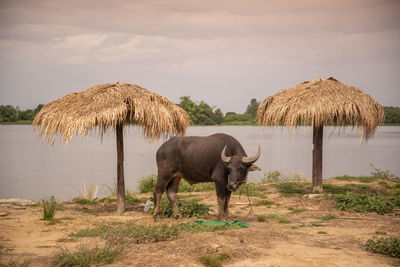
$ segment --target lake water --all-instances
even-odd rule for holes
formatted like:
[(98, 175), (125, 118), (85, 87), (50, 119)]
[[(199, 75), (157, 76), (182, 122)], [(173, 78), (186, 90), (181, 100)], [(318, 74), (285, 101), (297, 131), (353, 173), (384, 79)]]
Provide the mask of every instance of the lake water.
[[(0, 125), (0, 198), (16, 197), (37, 200), (45, 196), (55, 195), (59, 200), (68, 200), (79, 195), (77, 190), (84, 181), (101, 185), (100, 196), (109, 193), (104, 185), (113, 186), (116, 176), (116, 143), (114, 134), (105, 135), (102, 142), (98, 134), (82, 138), (74, 137), (67, 146), (57, 141), (53, 146), (41, 143), (38, 135), (33, 133), (31, 125)], [(258, 143), (262, 149), (261, 156), (256, 164), (261, 168), (262, 172), (252, 172), (248, 178), (256, 181), (270, 171), (279, 170), (285, 175), (299, 174), (311, 178), (312, 152), (312, 127), (300, 127), (292, 131), (284, 127), (215, 126), (205, 127), (188, 127), (187, 135), (204, 136), (219, 132), (230, 134), (240, 141), (249, 156), (256, 153)], [(366, 143), (360, 143), (360, 133), (351, 127), (324, 127), (323, 174), (324, 178), (342, 175), (369, 175), (372, 169), (370, 164), (400, 176), (400, 127), (396, 126), (379, 127), (374, 136)], [(138, 179), (157, 172), (155, 157), (156, 151), (163, 141), (148, 144), (143, 139), (139, 128), (135, 126), (128, 126), (125, 131), (124, 139), (125, 157), (125, 180), (127, 190), (136, 187)]]

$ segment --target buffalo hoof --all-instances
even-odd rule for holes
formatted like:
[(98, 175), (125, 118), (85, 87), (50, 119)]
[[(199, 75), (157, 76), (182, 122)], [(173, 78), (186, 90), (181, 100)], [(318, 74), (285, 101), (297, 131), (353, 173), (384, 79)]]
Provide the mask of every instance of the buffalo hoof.
[(175, 219), (182, 219), (183, 217), (181, 213), (175, 213), (171, 216)]
[(153, 218), (155, 222), (157, 222), (161, 220), (161, 215), (159, 214), (155, 215), (153, 215)]

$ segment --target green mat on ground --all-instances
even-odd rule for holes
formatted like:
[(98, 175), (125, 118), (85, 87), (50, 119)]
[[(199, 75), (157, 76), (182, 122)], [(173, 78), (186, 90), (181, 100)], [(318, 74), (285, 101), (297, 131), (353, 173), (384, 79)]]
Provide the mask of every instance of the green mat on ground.
[(232, 223), (219, 221), (210, 221), (196, 220), (195, 223), (207, 225), (238, 225), (243, 228), (248, 228), (249, 226), (249, 224), (244, 222), (240, 222), (236, 220), (235, 219)]

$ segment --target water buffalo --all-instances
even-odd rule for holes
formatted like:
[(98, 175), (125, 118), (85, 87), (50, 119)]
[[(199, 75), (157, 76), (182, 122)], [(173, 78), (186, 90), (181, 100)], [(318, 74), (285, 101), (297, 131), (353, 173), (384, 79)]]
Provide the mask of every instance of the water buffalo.
[(224, 221), (228, 219), (228, 208), (231, 192), (236, 190), (246, 179), (249, 171), (261, 170), (260, 168), (253, 164), (259, 157), (261, 153), (260, 145), (256, 155), (252, 157), (247, 157), (246, 153), (240, 143), (234, 138), (226, 134), (218, 133), (213, 135), (205, 137), (197, 137), (193, 136), (181, 137), (174, 137), (164, 143), (157, 151), (156, 158), (158, 169), (158, 177), (154, 192), (155, 209), (154, 214), (155, 218), (160, 217), (160, 200), (165, 190), (175, 216), (180, 217), (179, 210), (176, 201), (176, 196), (178, 189), (179, 183), (182, 178), (191, 184), (206, 182), (214, 182), (216, 186), (217, 199), (218, 203), (218, 221)]

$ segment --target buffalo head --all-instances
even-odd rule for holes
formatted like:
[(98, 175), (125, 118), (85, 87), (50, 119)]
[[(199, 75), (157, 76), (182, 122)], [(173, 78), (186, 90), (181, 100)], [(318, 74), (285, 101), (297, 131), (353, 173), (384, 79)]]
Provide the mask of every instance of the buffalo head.
[(235, 191), (242, 183), (246, 181), (247, 175), (249, 171), (261, 170), (259, 167), (253, 164), (260, 157), (261, 151), (260, 146), (258, 146), (258, 150), (256, 154), (252, 157), (246, 157), (235, 155), (229, 157), (225, 155), (226, 145), (221, 154), (221, 158), (227, 168), (229, 173), (228, 178), (227, 189), (231, 191)]

